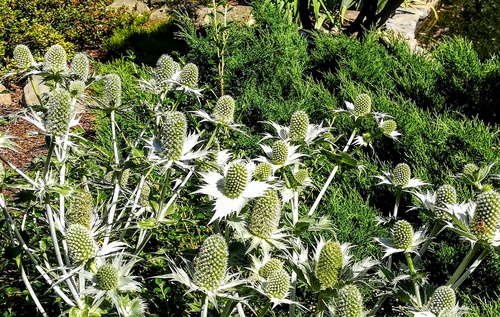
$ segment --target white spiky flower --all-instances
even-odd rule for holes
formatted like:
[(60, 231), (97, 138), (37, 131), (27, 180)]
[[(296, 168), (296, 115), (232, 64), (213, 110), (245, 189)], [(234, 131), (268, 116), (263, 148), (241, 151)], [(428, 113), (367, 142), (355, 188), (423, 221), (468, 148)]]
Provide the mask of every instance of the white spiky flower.
[(224, 95), (219, 98), (217, 102), (211, 115), (202, 110), (192, 111), (192, 113), (201, 118), (201, 122), (210, 122), (216, 125), (220, 125), (231, 129), (239, 132), (245, 135), (248, 135), (239, 128), (245, 126), (241, 124), (235, 124), (234, 121), (235, 101), (232, 97), (228, 95)]
[[(279, 139), (288, 142), (292, 141), (295, 142), (303, 142), (308, 145), (314, 144), (317, 140), (321, 139), (321, 135), (333, 129), (329, 127), (323, 127), (322, 123), (318, 125), (309, 123), (307, 125), (307, 129), (305, 134), (302, 139), (303, 132), (300, 132), (301, 136), (300, 140), (297, 136), (298, 136), (299, 123), (289, 123), (295, 127), (287, 126), (283, 126), (279, 124), (272, 121), (264, 121), (262, 122), (271, 125), (275, 131), (277, 135), (275, 136), (271, 134), (267, 133), (264, 134), (262, 140), (271, 139)], [(297, 131), (294, 131), (291, 135), (290, 128), (297, 129)], [(306, 120), (299, 120), (304, 124)], [(299, 129), (303, 129), (302, 127)]]
[(395, 187), (399, 187), (403, 189), (412, 188), (416, 188), (425, 185), (429, 185), (429, 184), (419, 179), (415, 178), (411, 178), (411, 170), (409, 166), (405, 163), (401, 163), (396, 166), (392, 172), (382, 171), (383, 176), (379, 175), (373, 176), (381, 180), (377, 185), (387, 184)]
[(255, 159), (256, 161), (269, 163), (273, 168), (273, 172), (283, 167), (294, 164), (301, 164), (301, 158), (307, 155), (297, 152), (300, 145), (291, 145), (286, 141), (279, 139), (270, 146), (262, 144), (259, 144), (265, 153), (266, 157), (262, 156)]
[(205, 183), (200, 189), (194, 192), (209, 195), (215, 202), (214, 209), (215, 213), (211, 219), (210, 223), (217, 219), (221, 219), (225, 218), (234, 212), (238, 214), (249, 199), (264, 195), (264, 192), (272, 186), (264, 182), (252, 180), (252, 175), (256, 165), (250, 161), (233, 161), (225, 166), (222, 174), (212, 171), (200, 173)]
[(370, 117), (374, 118), (378, 120), (389, 116), (386, 114), (372, 111), (372, 104), (371, 97), (366, 94), (361, 94), (356, 97), (353, 103), (348, 101), (344, 101), (347, 109), (338, 109), (334, 110), (334, 113), (346, 113), (358, 120), (358, 118), (366, 117)]
[(405, 220), (398, 220), (394, 225), (392, 229), (392, 238), (375, 238), (375, 242), (376, 241), (381, 244), (384, 250), (384, 258), (393, 254), (402, 252), (406, 253), (410, 252), (417, 253), (419, 245), (426, 241), (425, 233), (424, 229), (419, 230), (415, 232), (414, 231), (410, 223)]

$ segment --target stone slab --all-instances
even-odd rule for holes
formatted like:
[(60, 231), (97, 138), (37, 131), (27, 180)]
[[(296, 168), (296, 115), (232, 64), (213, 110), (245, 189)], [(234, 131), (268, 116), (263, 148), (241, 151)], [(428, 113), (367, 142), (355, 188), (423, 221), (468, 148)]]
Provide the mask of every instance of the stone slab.
[(168, 8), (164, 7), (159, 9), (153, 10), (149, 17), (150, 22), (151, 21), (164, 20), (169, 19), (170, 15), (168, 12)]
[(141, 14), (141, 13), (148, 12), (150, 11), (148, 6), (143, 2), (134, 0), (114, 0), (111, 4), (106, 7), (109, 8), (120, 8), (123, 6), (125, 6), (129, 12)]
[[(24, 88), (23, 89), (23, 94), (21, 102), (24, 106), (29, 106), (38, 105), (40, 104), (36, 95), (30, 82), (28, 81)], [(33, 78), (34, 83), (37, 88), (38, 93), (42, 96), (49, 93), (50, 91), (49, 87), (42, 82), (42, 77), (40, 76), (34, 75)]]
[[(251, 25), (255, 23), (255, 20), (251, 12), (251, 6), (237, 5), (239, 6), (229, 6), (229, 9), (227, 13), (227, 22), (236, 21), (243, 23), (247, 25)], [(210, 18), (209, 13), (212, 13), (212, 8), (204, 6), (199, 6), (196, 11), (196, 25), (201, 26), (206, 26), (210, 24)], [(219, 5), (217, 11), (223, 12), (223, 7)], [(223, 14), (218, 14), (217, 16), (218, 20), (223, 18)]]

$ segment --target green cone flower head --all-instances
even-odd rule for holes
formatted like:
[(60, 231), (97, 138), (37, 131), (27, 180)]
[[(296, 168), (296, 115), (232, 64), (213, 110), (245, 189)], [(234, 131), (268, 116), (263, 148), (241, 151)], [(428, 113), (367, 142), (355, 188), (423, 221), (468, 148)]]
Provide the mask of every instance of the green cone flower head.
[(196, 86), (198, 82), (198, 68), (195, 64), (191, 63), (189, 63), (185, 65), (180, 74), (179, 82), (183, 85), (184, 85), (191, 88)]
[(369, 95), (365, 94), (362, 94), (358, 95), (354, 102), (354, 115), (358, 117), (361, 117), (366, 115), (370, 113), (371, 109), (371, 99)]
[(451, 310), (455, 307), (456, 303), (456, 298), (455, 291), (449, 286), (439, 286), (435, 291), (431, 297), (429, 301), (429, 309), (433, 314), (438, 315), (444, 310)]
[(292, 116), (290, 121), (289, 132), (289, 136), (291, 140), (296, 141), (300, 141), (304, 140), (307, 134), (308, 127), (309, 123), (309, 117), (305, 111), (300, 111), (300, 110), (295, 112)]
[(301, 169), (297, 171), (293, 174), (293, 177), (298, 184), (303, 185), (303, 184), (308, 177), (308, 173), (306, 169)]
[(36, 64), (36, 63), (30, 50), (26, 45), (20, 45), (16, 46), (13, 52), (13, 56), (16, 63), (18, 67), (24, 69)]
[(61, 72), (67, 70), (67, 58), (65, 49), (61, 45), (57, 44), (50, 47), (47, 51), (44, 56), (44, 67), (43, 67), (45, 71), (57, 72)]
[(333, 241), (329, 241), (321, 248), (316, 268), (316, 276), (321, 284), (321, 288), (324, 289), (331, 287), (336, 284), (338, 279), (338, 275), (342, 267), (343, 262), (343, 258), (341, 248), (338, 243)]
[(493, 239), (497, 226), (500, 220), (500, 196), (497, 192), (490, 190), (482, 193), (477, 197), (475, 212), (470, 224), (471, 233), (475, 235), (479, 239), (490, 241)]
[(457, 204), (457, 196), (455, 188), (452, 185), (446, 184), (439, 187), (436, 191), (436, 201), (435, 205), (437, 208), (435, 211), (436, 217), (440, 219), (449, 219), (452, 217), (444, 211), (438, 208), (446, 208), (446, 204)]
[(115, 74), (109, 74), (105, 76), (104, 92), (103, 97), (103, 102), (106, 106), (114, 108), (120, 107), (121, 103), (121, 80), (119, 76)]
[(225, 240), (223, 236), (218, 234), (209, 237), (204, 241), (199, 251), (195, 265), (195, 275), (194, 280), (197, 285), (211, 291), (216, 290), (221, 284), (224, 278), (226, 271), (228, 259), (228, 248)]
[(163, 147), (163, 153), (166, 159), (175, 161), (179, 160), (182, 156), (182, 152), (186, 136), (187, 128), (187, 123), (186, 116), (181, 112), (175, 111), (167, 112), (163, 118), (163, 122), (161, 140)]
[(411, 178), (411, 170), (408, 164), (404, 163), (399, 163), (394, 169), (393, 173), (394, 177), (393, 181), (396, 186), (405, 187), (409, 182)]
[(339, 296), (336, 304), (335, 315), (337, 317), (360, 317), (362, 313), (363, 309), (363, 299), (361, 294), (358, 288), (354, 285), (346, 285), (339, 290)]
[(84, 82), (86, 82), (89, 76), (90, 69), (90, 65), (88, 57), (84, 54), (82, 53), (78, 53), (76, 54), (75, 54), (71, 62), (71, 66), (70, 70), (72, 74), (75, 74), (78, 78), (80, 80)]
[(93, 211), (93, 201), (92, 197), (90, 193), (86, 191), (77, 191), (75, 195), (71, 202), (67, 217), (70, 224), (79, 224), (88, 228), (92, 227), (91, 226), (91, 222)]
[(145, 185), (143, 185), (139, 199), (139, 204), (144, 207), (150, 206), (149, 205), (149, 197), (151, 190), (150, 186), (146, 183), (143, 184)]
[(261, 197), (256, 198), (253, 205), (253, 210), (250, 221), (249, 229), (254, 235), (264, 239), (270, 239), (271, 237), (278, 227), (281, 214), (281, 202), (277, 192), (273, 190), (269, 190)]
[(380, 125), (380, 129), (383, 134), (387, 136), (388, 136), (393, 132), (395, 131), (397, 127), (397, 122), (391, 119), (385, 121)]
[(465, 165), (463, 169), (463, 174), (472, 176), (475, 173), (479, 170), (479, 168), (476, 164), (470, 163), (469, 163)]
[(48, 110), (47, 114), (46, 123), (46, 131), (49, 135), (58, 136), (63, 136), (68, 132), (71, 115), (71, 98), (70, 94), (66, 91), (59, 88), (54, 90), (49, 98), (47, 105)]
[(167, 54), (163, 54), (158, 60), (156, 65), (155, 74), (155, 80), (159, 83), (168, 79), (171, 79), (176, 72), (179, 71), (179, 64), (173, 60), (173, 58)]
[(228, 124), (232, 123), (234, 118), (235, 102), (233, 98), (228, 95), (226, 95), (219, 98), (216, 104), (212, 115), (217, 122), (224, 124)]
[(254, 171), (253, 176), (255, 180), (260, 181), (267, 181), (272, 174), (272, 165), (266, 162), (262, 162), (257, 165)]
[(290, 288), (291, 283), (290, 280), (290, 275), (283, 269), (276, 271), (270, 275), (265, 288), (266, 295), (272, 298), (279, 299), (283, 299), (287, 294)]
[(120, 178), (119, 183), (120, 187), (125, 188), (127, 186), (130, 175), (130, 169), (127, 169), (123, 170), (120, 176)]
[(83, 263), (95, 256), (97, 249), (96, 243), (92, 237), (90, 229), (80, 224), (71, 224), (68, 228), (66, 232), (66, 237), (69, 255), (73, 262), (78, 264)]
[(229, 167), (226, 175), (224, 179), (224, 192), (227, 197), (234, 199), (239, 197), (244, 191), (247, 185), (248, 181), (248, 171), (243, 163), (232, 163)]
[(81, 95), (85, 92), (85, 83), (81, 80), (71, 81), (69, 88), (68, 89), (72, 97), (76, 98)]
[(276, 258), (270, 258), (259, 270), (259, 275), (264, 278), (268, 278), (275, 272), (283, 269), (283, 262), (280, 260)]
[(394, 225), (392, 229), (392, 236), (394, 244), (398, 249), (402, 249), (406, 250), (413, 244), (414, 231), (411, 225), (408, 221), (404, 220), (398, 220)]
[(271, 155), (273, 164), (278, 165), (284, 165), (286, 162), (288, 158), (288, 146), (286, 142), (282, 140), (278, 140), (273, 143), (272, 148), (272, 153)]
[(95, 276), (96, 281), (97, 283), (97, 287), (102, 290), (113, 290), (117, 289), (118, 285), (118, 272), (112, 265), (106, 264), (99, 268)]

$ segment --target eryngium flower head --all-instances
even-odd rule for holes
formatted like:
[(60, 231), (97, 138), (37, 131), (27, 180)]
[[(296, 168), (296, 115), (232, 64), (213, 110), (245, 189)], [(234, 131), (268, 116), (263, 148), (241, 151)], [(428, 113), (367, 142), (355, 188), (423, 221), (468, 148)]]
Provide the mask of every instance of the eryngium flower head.
[(293, 141), (300, 141), (304, 140), (307, 134), (308, 127), (309, 123), (309, 118), (306, 112), (301, 110), (294, 112), (290, 120), (289, 133), (289, 138)]
[(155, 72), (155, 79), (157, 83), (160, 83), (166, 80), (171, 79), (176, 72), (179, 71), (179, 64), (173, 60), (173, 58), (167, 54), (162, 54), (164, 55), (161, 55), (157, 62)]
[(145, 185), (143, 185), (139, 199), (139, 204), (144, 207), (150, 206), (149, 205), (149, 197), (151, 190), (150, 186), (146, 183), (143, 184)]
[(321, 248), (316, 268), (316, 276), (321, 284), (321, 288), (324, 289), (331, 287), (336, 284), (338, 279), (338, 275), (342, 267), (343, 262), (342, 261), (343, 257), (341, 248), (338, 243), (333, 241), (329, 241)]
[(248, 171), (246, 167), (241, 163), (232, 163), (229, 167), (226, 175), (224, 179), (224, 187), (225, 195), (230, 198), (236, 198), (240, 196), (244, 191), (247, 185), (248, 179)]
[(448, 213), (442, 210), (447, 208), (447, 205), (453, 205), (457, 203), (457, 196), (455, 188), (452, 185), (446, 184), (439, 187), (436, 191), (436, 199), (435, 208), (436, 206), (435, 213), (436, 217), (440, 219), (449, 219), (452, 217)]
[(270, 164), (266, 162), (262, 162), (257, 165), (254, 171), (253, 176), (255, 180), (260, 181), (266, 181), (269, 179), (273, 172), (271, 164)]
[(67, 58), (65, 50), (61, 45), (55, 44), (48, 49), (44, 56), (44, 64), (43, 68), (45, 71), (56, 72), (61, 72), (67, 70)]
[(260, 268), (258, 274), (262, 277), (267, 279), (268, 278), (275, 272), (280, 270), (283, 269), (283, 262), (280, 260), (276, 258), (271, 258)]
[(397, 123), (393, 120), (391, 119), (382, 122), (379, 127), (381, 131), (384, 135), (388, 136), (392, 135), (390, 134), (395, 131), (397, 127)]
[(272, 149), (272, 160), (273, 164), (278, 165), (284, 165), (287, 160), (288, 156), (288, 146), (285, 141), (281, 140), (280, 140), (273, 142)]
[(253, 210), (250, 221), (249, 229), (252, 234), (263, 239), (270, 239), (273, 234), (277, 229), (279, 224), (281, 213), (281, 202), (276, 190), (268, 190), (264, 196), (256, 198), (253, 205)]
[(429, 309), (433, 314), (438, 315), (444, 310), (451, 310), (455, 307), (456, 303), (456, 298), (455, 291), (449, 286), (439, 286), (434, 292), (429, 301)]
[(493, 238), (500, 218), (500, 195), (492, 190), (480, 194), (477, 199), (475, 212), (470, 224), (471, 233), (475, 235), (477, 239), (482, 239), (490, 242)]
[(85, 92), (85, 83), (81, 80), (76, 80), (71, 82), (69, 87), (68, 90), (71, 95), (72, 96), (76, 98), (81, 95)]
[(293, 177), (298, 184), (301, 185), (303, 184), (308, 177), (308, 173), (306, 169), (301, 169), (297, 171), (293, 174)]
[(89, 228), (91, 227), (91, 223), (93, 211), (93, 202), (92, 197), (90, 193), (86, 191), (77, 191), (71, 202), (67, 217), (70, 224), (79, 224)]
[(160, 138), (164, 149), (163, 154), (166, 159), (175, 161), (179, 160), (182, 156), (182, 152), (186, 136), (187, 128), (187, 122), (186, 117), (183, 113), (176, 111), (171, 111), (166, 113), (163, 119), (162, 133)]
[(463, 174), (472, 176), (479, 168), (476, 164), (472, 163), (467, 163), (463, 168)]
[(281, 299), (285, 298), (290, 288), (291, 283), (290, 282), (290, 275), (283, 269), (276, 271), (270, 275), (267, 282), (265, 286), (265, 292), (268, 297), (274, 299)]
[(219, 98), (216, 104), (212, 115), (217, 122), (224, 124), (229, 124), (233, 122), (235, 106), (235, 101), (230, 95), (226, 95)]
[(71, 224), (66, 231), (66, 239), (70, 258), (71, 258), (73, 262), (78, 264), (83, 263), (95, 256), (97, 250), (97, 246), (92, 236), (90, 229), (80, 224)]
[(354, 115), (357, 117), (361, 117), (366, 115), (370, 113), (371, 109), (371, 99), (369, 95), (365, 94), (362, 94), (358, 95), (354, 102)]
[(335, 312), (335, 316), (342, 317), (360, 317), (362, 313), (363, 309), (363, 299), (361, 294), (358, 288), (354, 285), (346, 285), (339, 290), (339, 296), (336, 305)]
[(195, 263), (195, 273), (194, 280), (195, 284), (206, 289), (206, 290), (211, 291), (215, 290), (220, 286), (226, 272), (228, 257), (228, 248), (225, 240), (223, 236), (218, 234), (208, 237), (202, 244)]
[(116, 108), (120, 107), (121, 103), (121, 80), (119, 76), (115, 74), (109, 74), (105, 76), (103, 99), (104, 105), (112, 108)]
[(130, 175), (130, 169), (126, 169), (121, 172), (119, 181), (119, 185), (121, 188), (125, 188), (127, 186)]
[(97, 282), (97, 286), (99, 289), (106, 290), (113, 290), (117, 288), (118, 284), (118, 273), (116, 269), (111, 265), (109, 264), (105, 264), (99, 268), (96, 274), (95, 278)]
[(402, 249), (406, 250), (413, 244), (414, 231), (411, 225), (408, 221), (404, 220), (398, 220), (394, 225), (392, 229), (392, 236), (394, 244), (398, 249)]
[(394, 183), (396, 186), (405, 187), (409, 182), (411, 178), (411, 170), (408, 164), (404, 163), (399, 163), (394, 169), (393, 173), (394, 177)]
[(71, 61), (71, 65), (70, 72), (78, 77), (78, 79), (84, 82), (86, 82), (88, 78), (90, 70), (90, 65), (88, 57), (85, 54), (81, 53), (76, 53)]
[(13, 54), (14, 60), (15, 60), (18, 67), (24, 69), (36, 64), (36, 63), (30, 50), (26, 45), (17, 45), (14, 49)]
[(182, 85), (186, 86), (191, 88), (196, 86), (198, 82), (198, 68), (195, 64), (191, 63), (187, 63), (183, 68), (180, 74), (179, 81)]
[(58, 136), (62, 136), (68, 133), (71, 116), (71, 98), (70, 94), (66, 91), (58, 88), (59, 89), (54, 90), (49, 98), (47, 105), (48, 110), (47, 114), (46, 125), (46, 132), (50, 135)]

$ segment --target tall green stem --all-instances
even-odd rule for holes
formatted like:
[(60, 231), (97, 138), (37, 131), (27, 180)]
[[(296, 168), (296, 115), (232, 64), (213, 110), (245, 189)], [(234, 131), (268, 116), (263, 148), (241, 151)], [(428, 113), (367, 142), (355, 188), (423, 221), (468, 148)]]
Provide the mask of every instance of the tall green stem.
[(491, 251), (489, 248), (485, 248), (477, 259), (469, 267), (456, 282), (452, 285), (450, 286), (454, 289), (457, 289), (472, 273), (479, 265), (490, 252)]
[(220, 126), (221, 125), (217, 124), (208, 142), (207, 143), (205, 148), (208, 149), (209, 149), (217, 134)]
[(204, 295), (204, 303), (202, 307), (201, 314), (200, 316), (203, 317), (207, 317), (208, 315), (208, 309), (209, 303), (209, 299), (207, 295)]
[(413, 282), (414, 290), (417, 302), (418, 308), (422, 308), (422, 304), (421, 297), (419, 287), (416, 277), (417, 273), (414, 267), (412, 259), (410, 253), (406, 252), (408, 253), (405, 253), (405, 258), (406, 258), (411, 277)]
[(480, 243), (476, 242), (472, 248), (471, 248), (462, 261), (459, 266), (451, 277), (446, 284), (446, 285), (451, 286), (455, 284), (462, 274), (465, 271), (473, 257), (481, 247)]
[(402, 193), (402, 189), (401, 187), (397, 187), (396, 198), (394, 207), (393, 212), (393, 218), (396, 219), (397, 219), (397, 216), (400, 202)]
[[(432, 240), (439, 232), (442, 229), (443, 225), (440, 221), (436, 221), (427, 239), (422, 246), (419, 251), (419, 257), (422, 257), (425, 252), (429, 246), (432, 241)], [(415, 262), (415, 257), (414, 260)]]

